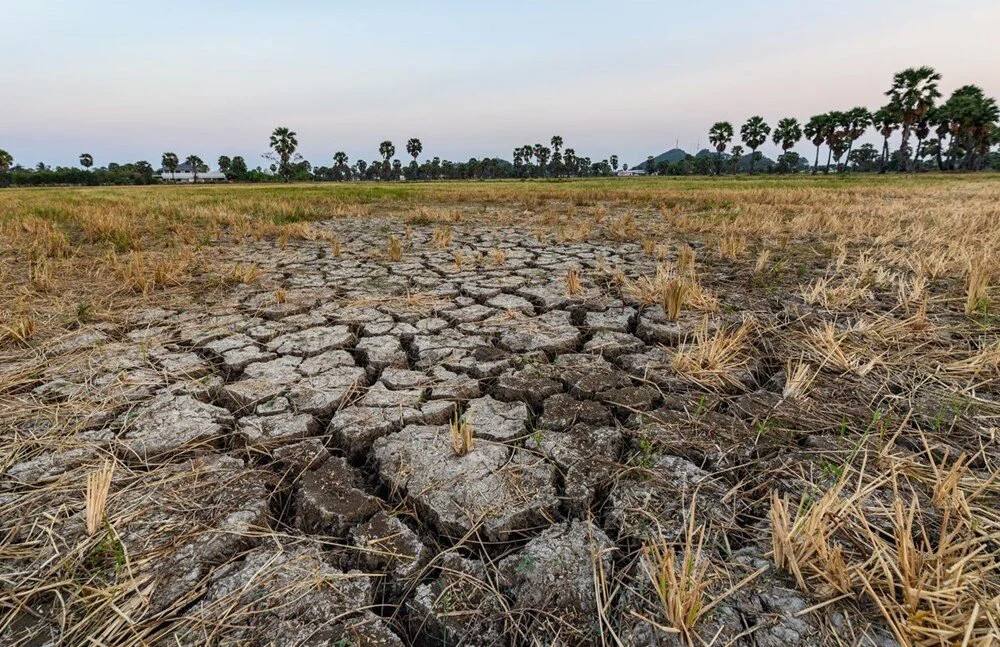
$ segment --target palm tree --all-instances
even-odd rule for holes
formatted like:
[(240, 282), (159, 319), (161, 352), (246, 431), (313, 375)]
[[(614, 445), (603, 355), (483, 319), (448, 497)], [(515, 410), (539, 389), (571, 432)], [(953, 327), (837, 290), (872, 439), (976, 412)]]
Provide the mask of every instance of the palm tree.
[(190, 155), (185, 159), (185, 163), (189, 165), (192, 169), (193, 176), (192, 178), (194, 183), (197, 183), (198, 173), (204, 165), (204, 163), (202, 159), (196, 155)]
[(816, 174), (818, 171), (819, 150), (825, 139), (827, 130), (827, 124), (829, 120), (829, 115), (825, 114), (813, 115), (806, 124), (803, 129), (805, 137), (811, 141), (816, 148), (816, 154), (812, 174)]
[[(978, 166), (977, 155), (984, 156), (988, 153), (992, 138), (992, 134), (1000, 117), (1000, 112), (995, 99), (986, 96), (978, 86), (966, 85), (954, 91), (946, 103), (948, 113), (952, 121), (952, 131), (966, 153), (959, 167), (972, 171)], [(953, 150), (955, 145), (953, 140)]]
[(162, 155), (161, 162), (162, 167), (170, 171), (172, 180), (176, 179), (174, 175), (179, 163), (179, 158), (175, 153), (167, 152)]
[(412, 138), (407, 141), (406, 148), (407, 153), (413, 157), (414, 164), (416, 164), (417, 157), (419, 156), (422, 151), (422, 145), (419, 139), (415, 138)]
[(824, 137), (824, 141), (827, 145), (828, 149), (828, 158), (826, 166), (825, 173), (829, 172), (831, 163), (834, 153), (839, 147), (843, 138), (843, 130), (846, 130), (846, 114), (841, 111), (830, 111), (827, 115), (827, 120), (825, 124)]
[(936, 83), (942, 78), (933, 68), (926, 66), (916, 68), (908, 68), (894, 75), (892, 86), (885, 94), (890, 97), (890, 103), (899, 107), (902, 119), (902, 141), (900, 151), (900, 167), (903, 172), (907, 171), (908, 154), (907, 150), (911, 128), (924, 117), (934, 105), (934, 101), (941, 96)]
[(802, 128), (796, 118), (784, 118), (779, 120), (774, 130), (772, 138), (773, 143), (780, 146), (782, 150), (782, 160), (787, 153), (802, 137)]
[(619, 159), (617, 155), (613, 154), (610, 157), (610, 164), (614, 172), (616, 173), (618, 168), (619, 163)]
[(391, 159), (395, 152), (395, 148), (391, 141), (387, 140), (381, 142), (378, 149), (380, 154), (384, 159), (384, 163), (382, 165), (383, 173), (386, 177), (388, 179), (391, 167)]
[(79, 160), (80, 164), (86, 169), (90, 170), (89, 169), (93, 164), (93, 157), (88, 153), (84, 153), (80, 155)]
[(889, 146), (888, 142), (891, 135), (899, 126), (901, 119), (899, 109), (894, 103), (890, 103), (876, 111), (873, 115), (873, 124), (878, 130), (883, 137), (883, 145), (879, 172), (884, 174), (889, 157)]
[(527, 145), (522, 146), (521, 151), (522, 159), (525, 165), (526, 174), (529, 178), (531, 175), (531, 160), (533, 156), (533, 146), (525, 144)]
[(721, 156), (725, 149), (731, 141), (734, 135), (734, 131), (732, 126), (729, 122), (723, 121), (714, 123), (709, 132), (709, 139), (711, 143), (715, 148), (717, 152), (716, 159), (716, 175), (719, 175), (721, 171)]
[(831, 111), (828, 115), (830, 119), (826, 133), (826, 140), (829, 150), (827, 169), (827, 173), (829, 170), (831, 157), (836, 163), (836, 169), (839, 174), (842, 170), (840, 161), (849, 146), (850, 121), (848, 113), (840, 111)]
[(534, 146), (533, 152), (535, 157), (538, 162), (540, 176), (544, 177), (546, 173), (546, 165), (551, 153), (550, 149), (539, 143)]
[(647, 174), (652, 175), (654, 171), (654, 158), (651, 154), (647, 158), (645, 166), (646, 166), (646, 170)]
[(771, 130), (761, 116), (752, 116), (741, 128), (740, 132), (742, 141), (752, 152), (750, 164), (750, 174), (753, 175), (757, 148), (766, 142)]
[(342, 151), (337, 151), (333, 156), (333, 160), (335, 165), (342, 177), (346, 176), (346, 179), (349, 179), (348, 166), (348, 157), (346, 153)]
[(550, 141), (551, 146), (554, 153), (560, 153), (563, 145), (563, 138), (555, 134)]
[(575, 176), (578, 160), (574, 148), (566, 148), (564, 152), (563, 159), (564, 165), (568, 173)]
[(291, 170), (289, 162), (294, 154), (298, 144), (296, 133), (285, 127), (278, 127), (271, 133), (269, 145), (273, 149), (279, 160), (279, 169), (286, 182), (290, 180)]
[(850, 109), (845, 113), (847, 145), (847, 159), (850, 160), (850, 155), (854, 142), (862, 136), (865, 132), (873, 123), (873, 118), (872, 113), (866, 108), (861, 106)]

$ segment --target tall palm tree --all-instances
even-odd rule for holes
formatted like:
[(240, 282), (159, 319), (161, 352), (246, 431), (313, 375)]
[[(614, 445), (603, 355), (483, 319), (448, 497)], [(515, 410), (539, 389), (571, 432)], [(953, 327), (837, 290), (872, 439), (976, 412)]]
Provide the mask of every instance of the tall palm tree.
[(846, 127), (845, 134), (847, 141), (847, 160), (850, 161), (850, 154), (854, 143), (861, 137), (873, 123), (873, 117), (871, 112), (865, 107), (858, 106), (848, 110), (845, 114)]
[(947, 109), (952, 122), (952, 130), (965, 152), (959, 167), (972, 171), (978, 166), (977, 155), (984, 156), (988, 153), (992, 140), (992, 134), (1000, 117), (1000, 112), (995, 99), (986, 96), (978, 86), (968, 85), (956, 89), (946, 103)]
[(533, 152), (535, 157), (538, 162), (540, 176), (544, 177), (547, 170), (546, 165), (552, 151), (547, 147), (539, 143), (534, 146)]
[(280, 160), (279, 169), (286, 182), (290, 180), (291, 170), (289, 162), (294, 154), (298, 144), (296, 133), (285, 127), (278, 127), (271, 133), (269, 145)]
[(803, 128), (803, 132), (806, 138), (810, 140), (816, 148), (815, 160), (812, 174), (817, 174), (818, 170), (818, 163), (820, 147), (825, 140), (829, 118), (828, 114), (813, 115)]
[(784, 159), (788, 151), (801, 139), (803, 134), (802, 128), (797, 119), (789, 117), (785, 118), (779, 120), (774, 130), (772, 137), (773, 144), (781, 146), (782, 151), (782, 159)]
[(751, 116), (741, 128), (740, 132), (742, 141), (752, 152), (750, 164), (750, 174), (753, 175), (757, 148), (766, 142), (771, 130), (762, 117), (758, 116)]
[(844, 132), (846, 129), (846, 113), (839, 111), (830, 111), (827, 115), (824, 132), (824, 141), (827, 145), (828, 149), (828, 158), (826, 166), (825, 173), (829, 172), (832, 159), (835, 153), (839, 150), (841, 156), (843, 152), (840, 147), (844, 138)]
[(88, 153), (84, 153), (80, 155), (79, 159), (80, 165), (89, 170), (93, 165), (93, 157)]
[(412, 138), (407, 141), (406, 150), (409, 155), (413, 157), (414, 164), (416, 164), (417, 158), (422, 151), (422, 145), (419, 139), (415, 138)]
[(731, 141), (734, 135), (734, 131), (732, 126), (727, 120), (714, 123), (709, 132), (709, 138), (710, 142), (715, 148), (717, 153), (716, 158), (716, 175), (721, 174), (721, 157), (726, 148)]
[(941, 75), (928, 65), (917, 68), (908, 68), (894, 75), (891, 88), (885, 93), (890, 99), (890, 103), (896, 105), (901, 113), (902, 133), (902, 141), (900, 151), (900, 167), (903, 172), (907, 171), (908, 154), (907, 149), (912, 127), (926, 115), (929, 110), (933, 108), (935, 100), (941, 96), (936, 83), (941, 79)]
[(531, 177), (531, 160), (534, 154), (532, 145), (525, 144), (521, 149), (522, 159), (525, 165), (526, 176)]
[(340, 174), (340, 179), (350, 179), (348, 168), (348, 157), (346, 153), (342, 151), (338, 151), (333, 155), (333, 159), (335, 166)]
[(571, 148), (567, 148), (564, 153), (563, 162), (569, 174), (576, 174), (577, 159), (575, 149)]
[(610, 164), (614, 172), (616, 173), (618, 168), (619, 162), (619, 157), (615, 154), (610, 155)]
[[(836, 162), (836, 169), (837, 173), (842, 172), (841, 159), (850, 147), (852, 127), (850, 112), (833, 111), (829, 114), (831, 122), (828, 127), (827, 134), (827, 142), (832, 159)], [(828, 171), (830, 165), (828, 160)]]
[(378, 149), (380, 154), (384, 159), (384, 163), (382, 165), (383, 174), (388, 180), (391, 168), (391, 159), (395, 152), (395, 148), (391, 141), (387, 140), (381, 142)]
[(901, 117), (899, 109), (897, 105), (891, 102), (877, 110), (873, 115), (873, 124), (883, 137), (882, 153), (880, 163), (880, 173), (884, 173), (889, 159), (889, 146), (888, 141), (892, 134), (899, 126), (901, 121)]
[(196, 183), (198, 178), (198, 174), (202, 167), (204, 167), (204, 163), (202, 159), (196, 155), (190, 155), (185, 159), (185, 163), (191, 166), (193, 175), (193, 182)]
[(179, 163), (179, 158), (175, 153), (167, 152), (162, 155), (161, 162), (162, 167), (170, 171), (172, 180), (176, 179), (174, 175)]
[(555, 134), (550, 141), (551, 146), (554, 153), (558, 153), (561, 151), (563, 144), (563, 138)]

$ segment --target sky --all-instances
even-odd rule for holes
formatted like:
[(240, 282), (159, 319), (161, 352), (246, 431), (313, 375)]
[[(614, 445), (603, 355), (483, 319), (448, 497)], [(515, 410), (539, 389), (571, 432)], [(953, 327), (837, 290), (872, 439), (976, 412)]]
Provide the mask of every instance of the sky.
[[(80, 152), (92, 153), (96, 165), (144, 159), (158, 166), (163, 151), (198, 155), (214, 167), (218, 155), (243, 155), (251, 167), (263, 164), (270, 131), (281, 124), (297, 132), (302, 155), (316, 165), (332, 165), (332, 153), (342, 149), (353, 160), (378, 158), (378, 143), (389, 138), (405, 162), (405, 140), (420, 137), (426, 158), (511, 157), (511, 148), (562, 136), (566, 146), (597, 161), (615, 154), (629, 165), (678, 145), (691, 152), (707, 146), (707, 131), (716, 120), (728, 120), (736, 126), (757, 113), (770, 122), (859, 105), (881, 106), (893, 73), (908, 66), (931, 65), (941, 73), (943, 93), (971, 82), (1000, 97), (1000, 1), (962, 0), (961, 6), (938, 0), (613, 1), (395, 2), (170, 0), (165, 2), (0, 0), (4, 29), (0, 85), (0, 145), (23, 164), (76, 165)], [(796, 150), (811, 157), (812, 146), (803, 142)]]

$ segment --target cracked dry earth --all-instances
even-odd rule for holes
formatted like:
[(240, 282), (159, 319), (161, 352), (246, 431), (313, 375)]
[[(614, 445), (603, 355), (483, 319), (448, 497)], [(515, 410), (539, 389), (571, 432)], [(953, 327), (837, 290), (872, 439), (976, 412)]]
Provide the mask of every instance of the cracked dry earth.
[[(233, 260), (257, 264), (261, 281), (236, 287), (209, 307), (137, 311), (126, 327), (90, 327), (60, 341), (21, 398), (31, 402), (15, 433), (25, 450), (6, 469), (4, 506), (16, 505), (21, 551), (3, 559), (4, 585), (21, 592), (20, 605), (2, 628), (4, 644), (110, 644), (117, 641), (156, 645), (418, 645), (603, 644), (682, 645), (686, 638), (668, 629), (640, 551), (651, 535), (682, 542), (691, 510), (706, 529), (705, 549), (726, 571), (709, 592), (721, 600), (699, 618), (698, 633), (706, 643), (756, 645), (823, 644), (836, 632), (867, 644), (896, 645), (885, 626), (868, 622), (844, 601), (820, 607), (772, 563), (762, 499), (778, 473), (775, 464), (853, 441), (830, 435), (802, 438), (787, 451), (753, 427), (766, 409), (792, 420), (799, 412), (780, 403), (782, 372), (761, 350), (720, 389), (686, 381), (670, 369), (669, 350), (694, 331), (699, 315), (671, 325), (659, 308), (630, 303), (601, 279), (620, 266), (631, 276), (653, 271), (656, 264), (633, 243), (544, 243), (522, 230), (457, 225), (449, 248), (434, 246), (431, 227), (413, 227), (408, 238), (399, 223), (317, 224), (340, 235), (342, 252), (334, 257), (327, 242), (292, 241), (283, 250), (266, 241), (229, 249)], [(82, 494), (87, 473), (113, 456), (115, 463), (104, 528), (87, 537)], [(27, 575), (40, 573), (50, 582), (80, 582), (87, 605), (71, 609)], [(450, 424), (458, 417), (474, 430), (472, 449), (461, 457), (453, 450)], [(870, 411), (853, 412), (830, 380), (824, 387), (841, 406), (831, 423)], [(401, 260), (389, 263), (381, 252), (391, 234), (405, 241)], [(583, 276), (580, 293), (567, 295), (566, 274), (573, 267)], [(781, 309), (754, 313), (778, 324), (795, 319)], [(712, 324), (739, 323), (740, 315), (714, 313)], [(502, 264), (489, 259), (496, 248), (505, 254)], [(62, 428), (58, 446), (49, 430)]]

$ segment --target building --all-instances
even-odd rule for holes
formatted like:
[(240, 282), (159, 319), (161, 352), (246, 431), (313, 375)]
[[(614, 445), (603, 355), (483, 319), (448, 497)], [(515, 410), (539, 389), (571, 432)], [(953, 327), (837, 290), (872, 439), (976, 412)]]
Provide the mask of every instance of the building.
[(201, 182), (223, 182), (227, 181), (225, 174), (215, 171), (207, 171), (194, 173), (193, 167), (186, 162), (178, 165), (174, 172), (162, 167), (157, 173), (156, 177), (166, 182), (186, 183)]
[(640, 176), (647, 175), (647, 173), (644, 169), (632, 168), (630, 170), (617, 171), (617, 176)]

